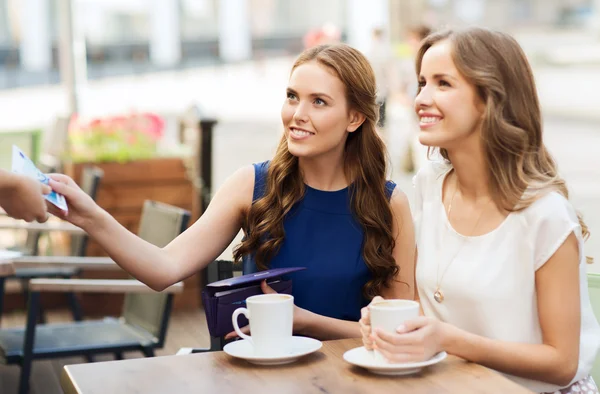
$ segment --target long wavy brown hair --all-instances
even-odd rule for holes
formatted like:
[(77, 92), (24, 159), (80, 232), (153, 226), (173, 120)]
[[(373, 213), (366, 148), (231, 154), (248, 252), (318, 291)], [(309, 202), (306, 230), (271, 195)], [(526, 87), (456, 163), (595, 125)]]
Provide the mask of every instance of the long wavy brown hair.
[[(541, 111), (532, 70), (522, 49), (515, 39), (507, 34), (482, 28), (471, 27), (463, 30), (449, 30), (433, 33), (423, 40), (416, 59), (416, 71), (419, 76), (423, 57), (429, 48), (440, 41), (448, 40), (452, 48), (452, 57), (457, 70), (471, 83), (475, 86), (479, 96), (485, 105), (485, 112), (482, 127), (482, 138), (489, 175), (491, 193), (497, 206), (510, 212), (523, 210), (548, 192), (557, 191), (568, 199), (568, 190), (564, 179), (559, 176), (556, 164), (543, 142)], [(578, 217), (584, 239), (590, 237), (588, 228), (578, 212)], [(440, 155), (450, 163), (447, 150), (440, 148)]]
[[(395, 243), (392, 230), (393, 216), (385, 188), (387, 166), (385, 145), (377, 133), (378, 109), (376, 102), (376, 86), (374, 73), (367, 59), (357, 50), (344, 44), (317, 46), (306, 50), (296, 60), (291, 71), (308, 62), (316, 62), (329, 70), (343, 82), (349, 109), (364, 114), (366, 119), (355, 132), (349, 133), (345, 144), (344, 167), (345, 174), (350, 183), (351, 209), (364, 232), (362, 254), (373, 278), (367, 282), (363, 289), (364, 295), (369, 298), (378, 294), (394, 280), (399, 271), (392, 254)], [(255, 201), (247, 213), (243, 227), (245, 238), (233, 253), (237, 262), (245, 256), (253, 255), (259, 270), (267, 269), (270, 260), (277, 253), (285, 238), (284, 219), (294, 205), (302, 199), (305, 191), (303, 177), (299, 168), (298, 159), (289, 152), (286, 131), (269, 166), (264, 196)]]

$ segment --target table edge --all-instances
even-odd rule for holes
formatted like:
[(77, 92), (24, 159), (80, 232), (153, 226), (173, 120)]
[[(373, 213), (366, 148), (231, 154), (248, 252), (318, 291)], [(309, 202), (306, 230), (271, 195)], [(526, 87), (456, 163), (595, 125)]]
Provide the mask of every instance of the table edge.
[(65, 394), (82, 394), (82, 392), (77, 385), (72, 376), (68, 368), (68, 366), (64, 366), (61, 374), (60, 381), (61, 387)]

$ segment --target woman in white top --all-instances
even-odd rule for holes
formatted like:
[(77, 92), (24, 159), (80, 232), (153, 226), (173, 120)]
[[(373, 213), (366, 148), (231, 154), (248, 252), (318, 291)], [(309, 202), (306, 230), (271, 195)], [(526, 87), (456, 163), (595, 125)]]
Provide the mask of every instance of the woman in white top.
[(535, 392), (599, 392), (589, 374), (600, 345), (600, 329), (591, 309), (587, 290), (586, 265), (583, 244), (589, 233), (586, 226), (568, 201), (565, 183), (558, 175), (555, 163), (543, 144), (540, 109), (533, 76), (525, 55), (516, 41), (508, 35), (479, 28), (435, 33), (424, 40), (417, 58), (419, 90), (414, 107), (420, 119), (420, 143), (438, 149), (446, 162), (426, 166), (414, 177), (417, 196), (415, 215), (418, 254), (416, 270), (417, 294), (424, 316), (408, 321), (393, 334), (370, 331), (368, 307), (364, 309), (361, 321), (365, 346), (378, 348), (392, 363), (428, 359), (441, 350), (494, 369)]

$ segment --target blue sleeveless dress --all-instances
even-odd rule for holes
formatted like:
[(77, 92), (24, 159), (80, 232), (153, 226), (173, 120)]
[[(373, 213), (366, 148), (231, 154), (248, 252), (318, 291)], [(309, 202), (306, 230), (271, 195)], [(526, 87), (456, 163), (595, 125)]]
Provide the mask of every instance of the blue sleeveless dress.
[[(294, 280), (292, 293), (296, 305), (317, 314), (339, 319), (355, 321), (360, 320), (360, 309), (369, 303), (363, 295), (363, 287), (372, 276), (362, 256), (363, 231), (358, 221), (354, 218), (350, 208), (350, 196), (348, 188), (333, 192), (317, 190), (306, 185), (304, 198), (296, 204), (284, 219), (285, 238), (278, 252), (269, 263), (269, 268), (306, 267), (306, 270), (289, 274), (286, 278)], [(269, 161), (254, 165), (255, 171), (254, 201), (262, 197), (266, 190), (266, 181)], [(257, 271), (255, 263), (251, 258), (245, 258), (244, 263), (244, 274)], [(385, 186), (389, 199), (395, 187), (395, 183), (388, 181)]]

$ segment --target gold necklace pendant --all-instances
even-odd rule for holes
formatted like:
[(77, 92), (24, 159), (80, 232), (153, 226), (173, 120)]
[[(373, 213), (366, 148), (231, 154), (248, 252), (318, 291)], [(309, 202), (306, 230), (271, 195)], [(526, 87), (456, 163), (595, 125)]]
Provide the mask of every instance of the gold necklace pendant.
[(442, 291), (438, 288), (437, 288), (433, 295), (436, 302), (437, 301), (438, 303), (442, 303), (444, 299), (444, 296)]
[[(458, 256), (463, 247), (468, 239), (468, 238), (463, 237), (462, 241), (458, 249), (442, 273), (441, 278), (439, 278), (439, 270), (440, 266), (438, 258), (437, 265), (436, 278), (437, 282), (437, 286), (433, 296), (436, 302), (441, 304), (445, 298), (444, 294), (440, 288), (442, 282), (444, 278), (446, 273)], [(451, 198), (446, 215), (446, 220), (448, 224), (452, 227), (450, 220), (450, 214), (452, 210), (454, 199), (458, 189), (458, 179), (456, 179), (454, 191)], [(479, 214), (476, 221), (474, 226), (469, 234), (474, 234), (484, 213), (486, 210), (488, 204), (492, 202), (491, 197), (484, 205)], [(442, 206), (444, 206), (443, 199), (442, 200)], [(447, 228), (446, 233), (447, 235)]]

